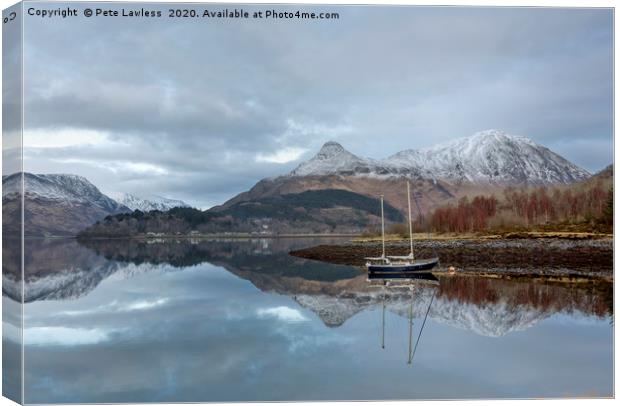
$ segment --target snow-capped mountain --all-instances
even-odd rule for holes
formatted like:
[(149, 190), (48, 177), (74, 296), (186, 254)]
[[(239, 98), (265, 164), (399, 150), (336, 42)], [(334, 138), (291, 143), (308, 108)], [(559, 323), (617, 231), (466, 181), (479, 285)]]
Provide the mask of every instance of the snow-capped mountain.
[[(2, 277), (2, 294), (16, 301), (21, 301), (23, 287), (23, 301), (27, 303), (44, 300), (64, 300), (75, 299), (85, 296), (95, 289), (106, 278), (129, 279), (137, 275), (149, 272), (166, 272), (171, 270), (167, 264), (159, 264), (123, 262), (109, 260), (95, 251), (80, 244), (74, 239), (36, 239), (28, 242), (31, 253), (25, 259), (23, 285), (20, 276), (22, 270), (18, 267), (19, 261), (7, 261)], [(13, 240), (6, 243), (4, 248), (7, 257), (19, 255), (20, 249), (19, 242)]]
[(190, 205), (180, 200), (171, 199), (159, 196), (153, 195), (146, 198), (127, 193), (110, 193), (110, 196), (115, 199), (118, 203), (123, 205), (132, 210), (139, 210), (145, 212), (154, 210), (165, 211), (175, 207), (190, 207)]
[(361, 158), (345, 150), (339, 143), (327, 142), (314, 157), (299, 166), (288, 175), (294, 177), (336, 175), (353, 175), (363, 177), (390, 177), (403, 175), (450, 182), (466, 182), (474, 184), (508, 185), (523, 184), (543, 185), (550, 184), (566, 184), (587, 179), (591, 176), (587, 171), (577, 166), (545, 147), (538, 144), (526, 137), (510, 135), (500, 130), (488, 130), (477, 133), (472, 136), (458, 139), (428, 148), (402, 151), (382, 160), (375, 160), (368, 158)]
[[(86, 203), (93, 205), (109, 212), (124, 211), (126, 207), (100, 192), (100, 190), (85, 178), (77, 175), (67, 174), (33, 174), (25, 172), (24, 175), (24, 187), (25, 199), (32, 199), (36, 198), (52, 200), (63, 204)], [(21, 178), (18, 173), (9, 176), (3, 177), (3, 198), (10, 198), (18, 195), (21, 188)]]
[[(112, 277), (123, 279), (128, 279), (136, 275), (151, 272), (158, 272), (162, 273), (171, 269), (165, 265), (120, 263), (100, 260), (96, 264), (91, 264), (84, 268), (76, 266), (61, 270), (56, 270), (52, 273), (28, 279), (25, 283), (23, 301), (26, 303), (44, 300), (63, 300), (76, 299), (85, 296), (95, 289), (104, 279)], [(22, 297), (22, 282), (9, 275), (2, 275), (2, 293), (19, 302)]]
[(384, 160), (384, 164), (408, 168), (413, 167), (420, 168), (431, 174), (433, 178), (438, 178), (449, 181), (462, 181), (476, 183), (507, 184), (567, 184), (587, 179), (591, 174), (545, 147), (538, 144), (526, 137), (510, 135), (500, 130), (488, 130), (477, 133), (472, 136), (458, 139), (428, 148), (402, 151)]
[[(130, 211), (127, 207), (110, 198), (104, 194), (84, 177), (67, 174), (41, 174), (23, 173), (24, 197), (24, 235), (29, 236), (73, 236), (83, 229), (111, 214), (116, 214)], [(19, 235), (21, 231), (21, 192), (22, 178), (19, 173), (3, 177), (3, 233), (7, 235)]]
[[(553, 312), (542, 310), (530, 305), (514, 306), (508, 305), (506, 301), (500, 301), (482, 306), (439, 297), (435, 299), (429, 313), (430, 318), (446, 325), (473, 332), (479, 335), (491, 337), (500, 337), (512, 332), (526, 330), (549, 316)], [(327, 327), (339, 327), (356, 314), (369, 309), (380, 307), (383, 299), (387, 310), (407, 319), (411, 305), (413, 318), (423, 318), (431, 299), (432, 291), (428, 289), (419, 289), (413, 299), (405, 292), (357, 292), (353, 294), (338, 296), (301, 294), (294, 297), (296, 302), (318, 315)]]
[(311, 159), (299, 165), (296, 169), (291, 172), (291, 176), (321, 175), (339, 173), (345, 171), (355, 171), (364, 168), (371, 168), (376, 164), (373, 160), (360, 158), (346, 150), (337, 142), (330, 141), (324, 144), (320, 151)]
[(400, 165), (395, 165), (388, 161), (378, 161), (368, 158), (362, 158), (357, 156), (346, 150), (343, 146), (336, 142), (331, 141), (324, 144), (320, 150), (314, 157), (307, 161), (302, 163), (289, 174), (295, 177), (314, 176), (343, 175), (355, 175), (371, 177), (402, 175), (406, 175), (417, 176), (424, 175), (420, 167)]
[(405, 150), (384, 159), (362, 158), (348, 151), (341, 145), (332, 141), (326, 143), (314, 157), (300, 164), (291, 172), (282, 176), (263, 179), (246, 192), (241, 193), (213, 210), (220, 210), (242, 202), (250, 202), (281, 195), (301, 193), (308, 190), (333, 189), (345, 190), (374, 198), (381, 195), (394, 207), (404, 212), (407, 208), (404, 178), (412, 180), (411, 185), (415, 193), (420, 212), (425, 213), (441, 205), (453, 202), (460, 196), (472, 194), (489, 193), (507, 186), (542, 186), (558, 184), (568, 184), (585, 180), (592, 177), (587, 171), (573, 164), (556, 153), (526, 137), (514, 136), (498, 130), (486, 130), (473, 135), (429, 148), (414, 150)]

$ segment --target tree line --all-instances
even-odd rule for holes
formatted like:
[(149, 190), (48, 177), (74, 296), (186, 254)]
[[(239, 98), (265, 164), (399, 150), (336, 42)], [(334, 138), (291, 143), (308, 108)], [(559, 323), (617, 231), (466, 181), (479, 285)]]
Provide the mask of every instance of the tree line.
[(457, 203), (444, 205), (431, 212), (428, 219), (415, 227), (426, 231), (443, 232), (477, 232), (493, 230), (528, 229), (553, 225), (579, 224), (595, 228), (610, 228), (613, 224), (613, 192), (611, 188), (606, 188), (600, 181), (574, 188), (559, 187), (549, 188), (540, 187), (531, 189), (508, 187), (498, 197), (494, 195), (488, 196), (463, 197)]

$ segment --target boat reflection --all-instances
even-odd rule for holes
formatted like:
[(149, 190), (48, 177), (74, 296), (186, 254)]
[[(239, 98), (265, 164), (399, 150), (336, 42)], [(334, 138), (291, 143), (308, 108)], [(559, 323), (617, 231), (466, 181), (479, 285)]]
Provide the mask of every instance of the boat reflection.
[[(432, 305), (440, 283), (439, 279), (431, 273), (416, 273), (408, 276), (407, 279), (399, 278), (389, 279), (373, 279), (369, 280), (370, 286), (377, 287), (382, 289), (381, 298), (381, 305), (382, 309), (381, 314), (381, 348), (385, 350), (385, 327), (386, 301), (389, 289), (409, 290), (410, 294), (410, 298), (408, 312), (408, 349), (407, 364), (411, 365)], [(425, 311), (423, 320), (414, 345), (413, 343), (414, 319), (414, 296), (422, 291), (422, 286), (432, 288), (432, 294)]]

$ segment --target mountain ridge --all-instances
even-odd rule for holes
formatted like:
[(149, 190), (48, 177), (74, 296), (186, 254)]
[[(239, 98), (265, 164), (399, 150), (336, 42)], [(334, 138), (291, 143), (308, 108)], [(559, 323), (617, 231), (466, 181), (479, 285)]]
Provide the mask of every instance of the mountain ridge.
[[(175, 212), (175, 232), (200, 231), (192, 229), (197, 218), (213, 223), (208, 227), (202, 222), (204, 231), (233, 232), (320, 233), (337, 230), (347, 233), (363, 232), (376, 221), (361, 197), (377, 200), (380, 195), (384, 196), (385, 203), (404, 214), (407, 208), (406, 181), (411, 185), (416, 211), (421, 215), (469, 194), (493, 193), (507, 186), (543, 186), (559, 184), (572, 184), (592, 178), (590, 174), (547, 148), (526, 137), (511, 135), (499, 130), (487, 130), (427, 148), (404, 150), (381, 160), (360, 157), (350, 152), (337, 142), (329, 141), (310, 159), (301, 163), (287, 174), (260, 180), (250, 189), (201, 214)], [(158, 197), (152, 200), (129, 194), (117, 196), (120, 203), (100, 192), (97, 187), (81, 176), (64, 174), (37, 175), (24, 173), (27, 232), (36, 235), (74, 235), (108, 216), (138, 210), (142, 212), (157, 211), (163, 212), (189, 206), (183, 201)], [(3, 177), (4, 214), (9, 218), (18, 219), (21, 178), (18, 174)], [(322, 195), (332, 206), (308, 208), (302, 199), (305, 192), (329, 191)], [(19, 234), (20, 226), (9, 223), (5, 229)], [(335, 191), (345, 191), (353, 194), (345, 196)], [(173, 221), (163, 215), (162, 220)], [(371, 221), (361, 220), (366, 215)], [(156, 232), (167, 232), (165, 228)]]
[(488, 183), (509, 186), (524, 184), (534, 185), (567, 184), (589, 178), (591, 174), (547, 148), (524, 136), (511, 135), (501, 130), (485, 130), (468, 137), (462, 137), (422, 149), (406, 149), (383, 159), (362, 158), (348, 151), (340, 144), (334, 141), (327, 141), (315, 156), (300, 164), (286, 176), (294, 177), (336, 175), (346, 175), (373, 177), (385, 177), (398, 176), (419, 177), (450, 182), (466, 182), (474, 184), (483, 184)]
[(24, 221), (23, 230), (25, 236), (74, 236), (82, 229), (109, 215), (122, 213), (130, 211), (127, 207), (120, 204), (102, 193), (98, 188), (85, 178), (81, 176), (68, 174), (35, 174), (24, 172), (22, 177), (22, 173), (16, 173), (3, 177), (3, 236), (19, 236), (22, 232), (21, 216), (22, 206), (22, 178), (24, 187), (23, 206)]
[(190, 205), (181, 200), (168, 198), (155, 195), (144, 197), (133, 194), (121, 192), (113, 192), (108, 194), (111, 198), (132, 210), (139, 210), (145, 212), (154, 210), (165, 211), (177, 207), (191, 207)]
[[(91, 202), (96, 205), (105, 210), (113, 211), (124, 210), (126, 207), (102, 193), (97, 187), (84, 177), (78, 175), (68, 174), (35, 174), (23, 172), (24, 193), (26, 198), (39, 198), (60, 201), (66, 203), (82, 203)], [(3, 177), (3, 198), (13, 198), (19, 194), (21, 189), (21, 177), (19, 172), (14, 174)]]
[(511, 135), (499, 130), (487, 130), (426, 148), (404, 150), (381, 160), (360, 157), (348, 151), (340, 144), (334, 141), (327, 141), (314, 156), (300, 164), (287, 174), (260, 180), (252, 188), (235, 196), (219, 206), (215, 206), (210, 210), (219, 211), (241, 202), (290, 193), (300, 193), (305, 190), (342, 189), (372, 197), (384, 195), (385, 200), (404, 213), (407, 207), (405, 179), (409, 181), (421, 213), (426, 213), (437, 207), (452, 202), (465, 195), (492, 193), (508, 186), (546, 186), (558, 184), (571, 184), (590, 178), (589, 172), (571, 163), (556, 153), (526, 137)]

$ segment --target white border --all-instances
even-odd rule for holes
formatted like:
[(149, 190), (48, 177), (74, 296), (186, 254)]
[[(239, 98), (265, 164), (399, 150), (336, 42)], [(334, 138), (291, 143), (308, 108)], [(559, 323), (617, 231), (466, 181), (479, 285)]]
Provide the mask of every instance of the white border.
[[(471, 1), (461, 0), (427, 1), (396, 0), (384, 1), (378, 0), (373, 2), (366, 0), (338, 0), (334, 1), (326, 0), (290, 0), (286, 1), (250, 0), (239, 0), (217, 1), (211, 0), (193, 3), (246, 3), (267, 4), (271, 3), (306, 4), (321, 4), (362, 5), (367, 4), (390, 5), (469, 6), (534, 7), (582, 7), (587, 8), (598, 7), (615, 8), (615, 2), (608, 0), (592, 0), (588, 1), (566, 0), (551, 0), (525, 1), (505, 0), (500, 2), (496, 0), (479, 0)], [(581, 405), (585, 403), (597, 405), (614, 403), (614, 399), (568, 399), (564, 400), (553, 399), (551, 400), (494, 400), (482, 401), (478, 400), (468, 401), (408, 401), (368, 402), (372, 404), (391, 405), (395, 406), (406, 405), (425, 406), (434, 405), (438, 402), (445, 404), (456, 404), (464, 406), (473, 406), (483, 402), (487, 405), (516, 405), (543, 402), (547, 405)], [(615, 373), (615, 367), (618, 363), (618, 356), (615, 350), (617, 343), (614, 324), (614, 393), (618, 386), (618, 377)], [(355, 406), (361, 402), (310, 402), (317, 405)], [(616, 44), (615, 40), (618, 36), (618, 28), (614, 23), (614, 78), (618, 75), (618, 65), (616, 61)], [(301, 403), (275, 402), (262, 402), (260, 403), (233, 403), (237, 405), (252, 405), (256, 404), (265, 405), (295, 405)], [(159, 1), (145, 1), (139, 0), (134, 3), (189, 3), (186, 1), (177, 0)], [(617, 87), (614, 79), (614, 139), (615, 141), (615, 119), (618, 115), (615, 99)], [(4, 9), (16, 3), (14, 0), (0, 0), (0, 7)], [(15, 403), (5, 398), (0, 397), (0, 406), (16, 405)], [(615, 203), (620, 195), (618, 188), (618, 180), (614, 176)], [(614, 158), (620, 148), (614, 141)], [(209, 403), (210, 406), (229, 405), (231, 403)], [(618, 248), (618, 240), (614, 238), (614, 253)], [(618, 223), (617, 210), (614, 210), (615, 225)], [(161, 403), (158, 405), (187, 405), (185, 404)], [(616, 304), (614, 300), (614, 316), (616, 313)], [(614, 281), (614, 297), (615, 299), (616, 285)], [(0, 235), (0, 257), (2, 252)], [(1, 82), (1, 63), (0, 65), (0, 86)], [(80, 2), (71, 0), (66, 3)], [(122, 2), (118, 0), (113, 0), (109, 2)], [(3, 121), (0, 116), (0, 128)], [(0, 45), (2, 36), (0, 29)], [(616, 270), (614, 261), (614, 275)], [(0, 153), (0, 166), (2, 157)], [(2, 351), (0, 345), (0, 358)]]

